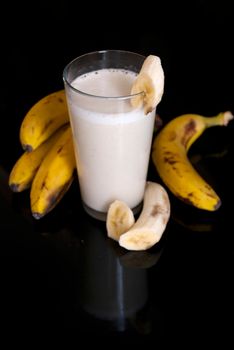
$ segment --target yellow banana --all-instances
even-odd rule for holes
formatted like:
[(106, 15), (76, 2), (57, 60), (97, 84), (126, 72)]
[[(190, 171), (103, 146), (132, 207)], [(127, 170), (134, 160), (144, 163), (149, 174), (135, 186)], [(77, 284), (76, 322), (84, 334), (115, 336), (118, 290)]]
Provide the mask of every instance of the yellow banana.
[(73, 177), (76, 166), (70, 125), (64, 132), (46, 155), (39, 168), (33, 180), (30, 195), (30, 199), (32, 215), (37, 219), (39, 219), (52, 210), (58, 203), (69, 188), (73, 180)]
[(61, 127), (50, 137), (37, 148), (31, 152), (24, 152), (17, 161), (13, 167), (10, 173), (9, 180), (9, 185), (12, 191), (16, 192), (20, 192), (30, 187), (33, 179), (40, 165), (46, 154), (61, 135), (64, 131), (66, 127)]
[(219, 197), (209, 184), (199, 175), (192, 165), (187, 155), (188, 150), (198, 137), (204, 132), (206, 128), (219, 125), (222, 126), (227, 125), (230, 120), (234, 118), (231, 112), (225, 112), (213, 117), (206, 117), (195, 114), (186, 114), (175, 118), (168, 123), (157, 135), (153, 143), (152, 158), (159, 175), (165, 184), (175, 196), (187, 203), (204, 210), (213, 211), (219, 208), (221, 201)]
[(22, 122), (20, 129), (20, 141), (24, 150), (31, 151), (35, 149), (50, 136), (61, 126), (66, 123), (69, 122), (69, 118), (66, 101), (65, 93), (64, 89), (45, 96), (34, 105), (32, 107), (25, 116)]

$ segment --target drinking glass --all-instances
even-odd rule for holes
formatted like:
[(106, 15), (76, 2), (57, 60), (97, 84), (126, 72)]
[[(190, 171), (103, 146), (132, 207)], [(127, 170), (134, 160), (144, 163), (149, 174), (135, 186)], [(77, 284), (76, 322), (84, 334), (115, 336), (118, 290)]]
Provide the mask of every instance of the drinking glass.
[[(115, 200), (122, 200), (132, 209), (135, 214), (139, 211), (142, 205), (148, 168), (155, 118), (155, 110), (145, 115), (143, 106), (133, 107), (131, 103), (133, 96), (130, 92), (132, 83), (139, 72), (146, 57), (136, 53), (117, 50), (108, 50), (88, 53), (76, 58), (65, 66), (63, 77), (71, 125), (81, 197), (85, 211), (97, 219), (105, 220), (109, 205)], [(122, 84), (123, 89), (116, 94), (112, 91), (116, 84)], [(81, 89), (75, 82), (78, 78), (83, 85)], [(144, 96), (143, 90), (138, 95)]]

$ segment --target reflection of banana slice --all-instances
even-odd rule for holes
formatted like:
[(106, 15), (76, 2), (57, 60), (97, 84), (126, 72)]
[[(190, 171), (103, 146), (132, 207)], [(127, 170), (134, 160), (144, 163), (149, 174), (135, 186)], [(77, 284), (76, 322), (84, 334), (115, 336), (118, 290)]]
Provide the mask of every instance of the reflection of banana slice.
[(162, 248), (158, 251), (152, 253), (148, 251), (129, 251), (120, 257), (120, 262), (123, 266), (133, 268), (141, 268), (146, 269), (156, 265), (160, 258), (162, 254), (163, 249)]
[(144, 198), (143, 209), (138, 219), (134, 225), (126, 232), (121, 235), (119, 241), (119, 245), (129, 250), (145, 250), (150, 248), (160, 240), (163, 233), (166, 227), (170, 214), (170, 204), (168, 196), (166, 190), (160, 184), (153, 182), (147, 182), (146, 187)]
[(159, 57), (153, 55), (149, 55), (145, 60), (143, 64), (139, 74), (134, 82), (132, 87), (131, 94), (136, 94), (144, 91), (144, 96), (142, 100), (142, 95), (136, 96), (132, 98), (132, 106), (135, 108), (140, 107), (144, 102), (144, 109), (146, 114), (152, 111), (158, 104), (161, 100), (164, 90), (164, 73), (161, 65), (161, 61)]
[(128, 231), (130, 227), (134, 224), (135, 221), (134, 216), (132, 211), (124, 202), (117, 200), (115, 200), (110, 206), (108, 210), (107, 218), (107, 222), (106, 222), (108, 237), (109, 237), (117, 241), (119, 240), (120, 235), (124, 232)]

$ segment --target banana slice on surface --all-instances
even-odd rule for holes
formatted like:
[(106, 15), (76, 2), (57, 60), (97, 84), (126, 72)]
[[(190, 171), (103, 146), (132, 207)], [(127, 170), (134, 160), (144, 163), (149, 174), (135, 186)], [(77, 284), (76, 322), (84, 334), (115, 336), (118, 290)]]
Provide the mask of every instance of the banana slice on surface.
[(131, 101), (133, 107), (137, 108), (144, 104), (144, 110), (146, 115), (153, 110), (158, 105), (161, 100), (164, 90), (164, 72), (161, 63), (161, 59), (157, 56), (153, 55), (149, 55), (145, 60), (139, 73), (136, 79), (133, 84), (131, 91), (131, 94), (136, 94), (141, 92), (145, 92), (142, 99), (142, 95), (134, 96)]
[(170, 203), (168, 195), (165, 189), (160, 184), (153, 182), (147, 181), (146, 186), (144, 198), (143, 209), (138, 219), (132, 227), (126, 232), (121, 235), (119, 240), (119, 244), (126, 249), (131, 250), (145, 250), (150, 248), (154, 245), (161, 239), (162, 235), (166, 228), (170, 215)]
[(117, 241), (119, 241), (119, 239), (122, 233), (126, 232), (129, 228), (133, 226), (135, 219), (132, 211), (127, 205), (127, 204), (122, 201), (118, 200), (115, 200), (109, 207), (107, 215), (106, 227), (107, 227), (107, 236)]

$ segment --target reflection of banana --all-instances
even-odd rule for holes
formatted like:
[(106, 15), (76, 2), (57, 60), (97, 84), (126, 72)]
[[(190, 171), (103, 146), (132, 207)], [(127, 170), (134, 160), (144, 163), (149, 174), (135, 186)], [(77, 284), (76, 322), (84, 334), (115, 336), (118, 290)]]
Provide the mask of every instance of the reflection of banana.
[(200, 232), (210, 232), (214, 229), (214, 225), (210, 223), (204, 223), (194, 222), (188, 223), (183, 220), (179, 218), (173, 214), (172, 217), (173, 220), (180, 225), (185, 228), (191, 231)]
[(120, 258), (120, 262), (123, 266), (131, 268), (142, 268), (144, 269), (149, 268), (157, 264), (162, 254), (163, 248), (161, 247), (162, 248), (157, 251), (153, 252), (145, 251), (129, 251), (124, 253)]
[(164, 73), (161, 65), (161, 61), (159, 57), (153, 55), (149, 55), (145, 60), (139, 73), (137, 77), (132, 86), (131, 94), (135, 94), (139, 93), (144, 92), (144, 96), (142, 100), (142, 95), (136, 96), (132, 98), (132, 103), (133, 107), (140, 107), (144, 102), (144, 109), (146, 114), (152, 111), (158, 104), (161, 100), (163, 94), (164, 88)]
[(76, 166), (71, 131), (69, 126), (46, 155), (39, 168), (33, 180), (30, 195), (32, 215), (37, 219), (39, 219), (53, 209), (63, 196), (64, 194), (69, 188), (72, 182), (74, 171)]
[(150, 248), (160, 240), (163, 233), (166, 227), (170, 214), (170, 204), (169, 199), (167, 193), (163, 187), (159, 184), (152, 182), (147, 182), (144, 197), (143, 209), (138, 219), (134, 225), (126, 232), (121, 235), (119, 241), (119, 245), (129, 250), (145, 250)]
[(228, 149), (223, 149), (223, 150), (219, 152), (211, 153), (204, 155), (197, 153), (190, 156), (190, 160), (192, 164), (196, 164), (200, 162), (202, 160), (206, 158), (221, 158), (227, 155), (228, 151)]
[(110, 206), (108, 210), (106, 224), (108, 236), (109, 237), (117, 241), (119, 241), (119, 239), (120, 235), (128, 230), (134, 224), (135, 220), (132, 210), (123, 202), (118, 200), (115, 200)]
[(185, 202), (201, 209), (212, 211), (217, 209), (220, 206), (221, 202), (218, 196), (208, 183), (207, 184), (194, 168), (188, 158), (187, 153), (190, 147), (194, 142), (204, 131), (208, 127), (219, 125), (227, 125), (230, 120), (234, 118), (230, 112), (225, 112), (213, 117), (205, 117), (198, 115), (188, 114), (175, 118), (166, 125), (157, 135), (153, 143), (152, 159), (161, 178), (174, 195)]
[(64, 131), (64, 127), (62, 127), (57, 131), (48, 139), (32, 152), (24, 152), (20, 158), (16, 162), (11, 171), (9, 178), (9, 185), (12, 191), (16, 192), (20, 192), (30, 187), (32, 181), (40, 165), (46, 154), (61, 135)]
[(36, 148), (57, 130), (61, 126), (69, 121), (69, 117), (67, 107), (65, 94), (64, 90), (62, 90), (51, 94), (43, 98), (36, 103), (29, 111), (24, 118), (20, 130), (20, 139), (23, 149), (30, 151)]

